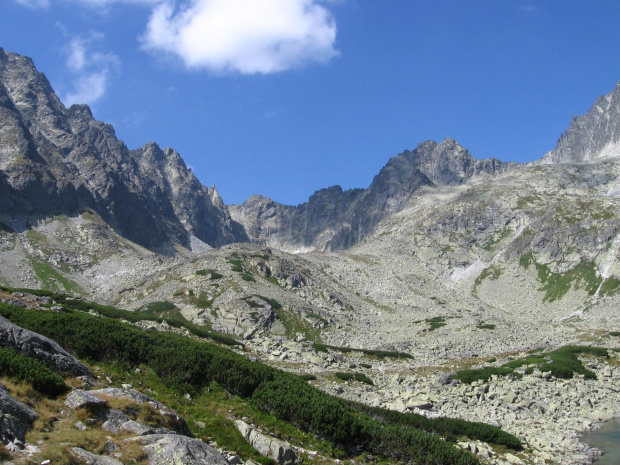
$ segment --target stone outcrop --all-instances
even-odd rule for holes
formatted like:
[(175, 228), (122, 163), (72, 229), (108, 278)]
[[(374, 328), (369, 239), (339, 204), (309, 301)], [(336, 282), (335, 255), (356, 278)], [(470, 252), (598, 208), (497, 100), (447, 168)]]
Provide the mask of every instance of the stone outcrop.
[(297, 461), (297, 455), (288, 443), (261, 433), (256, 429), (241, 420), (236, 420), (235, 425), (239, 431), (252, 447), (262, 455), (270, 458), (282, 465), (294, 465)]
[(23, 444), (25, 440), (25, 435), (32, 423), (38, 416), (34, 410), (25, 404), (14, 399), (2, 385), (0, 385), (0, 442), (4, 444), (17, 443)]
[[(168, 424), (173, 428), (172, 432), (191, 437), (191, 433), (183, 417), (179, 415), (176, 411), (148, 396), (134, 389), (105, 388), (101, 389), (88, 391), (88, 394), (94, 397), (101, 398), (109, 397), (127, 399), (132, 401), (139, 405), (145, 403), (149, 404), (152, 408), (156, 410), (160, 416), (166, 419)], [(114, 420), (113, 418), (106, 415), (104, 421), (110, 421), (111, 428), (114, 421), (117, 423), (119, 429), (123, 429), (135, 432), (135, 434), (152, 434), (152, 429), (145, 428), (141, 428), (136, 422)]]
[(209, 445), (199, 440), (177, 435), (146, 435), (135, 439), (144, 444), (143, 449), (147, 455), (150, 465), (201, 465), (205, 464), (214, 465), (229, 465), (225, 456)]
[(22, 328), (14, 324), (4, 317), (0, 316), (0, 346), (11, 348), (22, 354), (38, 359), (55, 372), (66, 375), (95, 377), (88, 368), (65, 351), (60, 345), (48, 338), (31, 331)]
[(77, 459), (84, 462), (89, 465), (121, 465), (123, 463), (111, 457), (99, 455), (90, 452), (81, 448), (77, 447), (73, 447), (71, 450), (71, 454)]

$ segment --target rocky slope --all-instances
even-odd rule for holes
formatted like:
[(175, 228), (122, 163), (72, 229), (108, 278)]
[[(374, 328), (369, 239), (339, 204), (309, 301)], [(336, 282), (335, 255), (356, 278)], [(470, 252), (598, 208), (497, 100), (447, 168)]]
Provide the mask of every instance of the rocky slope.
[(96, 213), (120, 235), (147, 248), (163, 251), (175, 243), (188, 248), (192, 246), (192, 236), (212, 247), (247, 239), (241, 229), (231, 220), (226, 207), (214, 188), (208, 189), (201, 185), (185, 164), (177, 152), (171, 149), (162, 149), (152, 143), (132, 152), (117, 138), (111, 126), (95, 120), (86, 105), (75, 105), (67, 109), (56, 96), (44, 75), (38, 72), (30, 59), (0, 49), (0, 216), (0, 221), (18, 232), (28, 229), (42, 220), (59, 215), (75, 216), (88, 211)]
[(242, 205), (230, 207), (232, 218), (245, 226), (245, 231), (252, 241), (290, 251), (328, 250), (332, 251), (347, 249), (371, 232), (380, 221), (402, 210), (421, 187), (430, 186), (461, 185), (473, 178), (498, 175), (516, 168), (519, 164), (502, 162), (496, 159), (476, 160), (454, 140), (447, 139), (440, 143), (429, 141), (422, 143), (413, 151), (406, 151), (389, 160), (367, 189), (354, 189), (344, 192), (339, 185), (317, 191), (306, 203), (293, 207), (280, 204), (261, 196), (253, 196)]
[(555, 149), (544, 156), (540, 163), (580, 163), (593, 160), (620, 156), (620, 82), (612, 92), (597, 99), (587, 114), (574, 117), (567, 131), (561, 136)]

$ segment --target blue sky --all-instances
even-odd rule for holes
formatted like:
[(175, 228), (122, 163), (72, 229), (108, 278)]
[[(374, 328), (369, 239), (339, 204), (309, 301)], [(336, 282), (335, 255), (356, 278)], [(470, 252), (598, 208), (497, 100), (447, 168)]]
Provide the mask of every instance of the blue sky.
[(427, 139), (455, 138), (477, 158), (495, 157), (507, 161), (531, 161), (551, 150), (573, 116), (585, 113), (597, 97), (609, 92), (620, 80), (620, 36), (617, 25), (620, 3), (616, 0), (585, 1), (483, 0), (1, 0), (0, 48), (32, 57), (65, 104), (89, 103), (96, 118), (111, 124), (130, 149), (151, 141), (177, 149), (204, 185), (216, 185), (226, 203), (241, 203), (251, 194), (260, 193), (285, 204), (301, 204), (316, 190), (339, 183), (343, 188), (366, 187), (390, 157)]

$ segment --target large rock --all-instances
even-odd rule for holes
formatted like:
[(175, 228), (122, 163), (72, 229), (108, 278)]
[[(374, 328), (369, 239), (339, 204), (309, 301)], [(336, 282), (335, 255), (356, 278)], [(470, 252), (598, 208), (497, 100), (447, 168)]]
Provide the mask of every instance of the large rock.
[[(148, 403), (153, 408), (159, 412), (159, 414), (169, 419), (169, 424), (175, 432), (182, 435), (191, 436), (191, 432), (186, 423), (185, 419), (174, 410), (150, 397), (134, 389), (106, 388), (102, 389), (89, 391), (89, 393), (95, 396), (111, 397), (129, 399), (138, 404)], [(146, 431), (142, 430), (143, 435)], [(117, 426), (122, 427), (122, 425)]]
[(77, 389), (68, 394), (65, 400), (65, 405), (73, 409), (82, 408), (91, 408), (104, 407), (107, 403), (107, 401), (101, 398), (80, 389)]
[(25, 435), (32, 423), (39, 415), (30, 407), (12, 398), (4, 386), (0, 385), (0, 441), (5, 444), (11, 443), (17, 440), (23, 443), (25, 439)]
[(282, 465), (294, 465), (297, 461), (297, 456), (295, 452), (289, 444), (285, 442), (269, 436), (262, 434), (254, 428), (241, 420), (236, 420), (235, 425), (242, 435), (254, 449), (258, 451), (259, 453), (276, 461)]
[(71, 454), (77, 459), (84, 462), (88, 465), (122, 465), (121, 462), (111, 457), (104, 456), (98, 455), (77, 447), (73, 447), (71, 450)]
[(228, 465), (226, 457), (212, 447), (199, 440), (179, 435), (157, 435), (148, 435), (129, 439), (132, 441), (138, 441), (144, 445), (143, 449), (147, 454), (150, 465)]
[(95, 377), (87, 367), (72, 356), (67, 352), (56, 342), (46, 337), (39, 334), (15, 325), (10, 321), (0, 315), (0, 346), (11, 348), (24, 355), (38, 359), (54, 372), (64, 375), (83, 376)]

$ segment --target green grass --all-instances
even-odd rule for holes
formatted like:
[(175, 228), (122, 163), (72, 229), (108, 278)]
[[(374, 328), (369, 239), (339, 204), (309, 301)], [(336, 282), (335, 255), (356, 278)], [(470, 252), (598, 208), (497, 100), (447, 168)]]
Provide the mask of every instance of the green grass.
[(238, 259), (230, 259), (226, 260), (232, 265), (231, 270), (235, 272), (241, 273), (245, 272), (242, 264), (242, 260)]
[(553, 273), (547, 264), (537, 264), (531, 252), (520, 257), (520, 265), (526, 269), (533, 264), (537, 272), (539, 282), (543, 285), (540, 290), (545, 292), (544, 302), (552, 302), (562, 299), (572, 288), (579, 289), (584, 289), (589, 296), (593, 296), (601, 286), (600, 295), (613, 295), (620, 291), (620, 280), (614, 277), (610, 277), (603, 282), (603, 278), (599, 274), (595, 263), (591, 261), (582, 261), (572, 269), (562, 273)]
[(486, 251), (493, 251), (496, 247), (496, 245), (502, 241), (502, 240), (511, 235), (511, 230), (509, 229), (504, 229), (490, 239), (485, 245), (483, 248)]
[(195, 274), (201, 276), (209, 276), (211, 280), (215, 280), (220, 279), (224, 276), (223, 275), (212, 269), (200, 269), (202, 270), (197, 270)]
[(53, 267), (46, 262), (38, 260), (32, 257), (30, 257), (34, 272), (37, 277), (41, 282), (41, 287), (53, 290), (53, 291), (64, 292), (75, 294), (79, 294), (83, 291), (78, 284), (62, 275)]
[(494, 375), (499, 376), (505, 376), (514, 374), (514, 370), (509, 368), (497, 367), (485, 367), (480, 369), (464, 370), (459, 371), (451, 376), (454, 379), (460, 380), (462, 383), (470, 384), (475, 381), (482, 380), (486, 382)]
[(446, 326), (446, 321), (444, 317), (435, 317), (424, 320), (429, 324), (428, 332), (433, 331), (441, 327)]
[(478, 293), (477, 292), (477, 288), (481, 285), (484, 280), (489, 279), (493, 281), (499, 279), (503, 272), (503, 269), (498, 265), (492, 265), (485, 268), (476, 279), (474, 283), (474, 294)]
[(177, 309), (177, 308), (173, 303), (166, 301), (155, 301), (151, 302), (141, 309), (141, 313), (142, 312), (148, 315), (159, 316), (160, 313)]
[(316, 319), (327, 325), (329, 324), (328, 320), (321, 316), (315, 313), (312, 313), (312, 312), (308, 314), (308, 317)]

